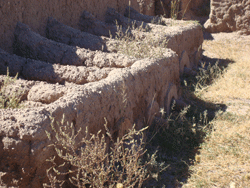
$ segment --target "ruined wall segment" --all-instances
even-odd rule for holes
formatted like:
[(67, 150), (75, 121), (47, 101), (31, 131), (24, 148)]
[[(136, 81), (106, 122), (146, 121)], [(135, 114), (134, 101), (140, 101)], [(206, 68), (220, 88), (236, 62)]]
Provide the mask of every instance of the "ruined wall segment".
[[(64, 24), (68, 25), (75, 28), (78, 28), (78, 22), (81, 15), (84, 10), (86, 10), (90, 12), (98, 18), (98, 19), (103, 20), (105, 16), (105, 13), (108, 7), (114, 8), (119, 12), (123, 14), (126, 8), (129, 4), (129, 0), (65, 0), (10, 0), (1, 0), (0, 3), (0, 48), (12, 53), (12, 44), (14, 39), (14, 35), (13, 35), (16, 24), (19, 21), (30, 26), (32, 30), (38, 33), (43, 36), (45, 36), (45, 30), (48, 17), (53, 17)], [(131, 0), (131, 6), (137, 10), (150, 15), (154, 15), (154, 3), (150, 0), (139, 1)]]
[[(173, 99), (179, 99), (180, 95), (180, 77), (187, 68), (191, 69), (196, 66), (201, 56), (203, 37), (202, 29), (197, 23), (166, 19), (162, 20), (163, 25), (156, 23), (144, 23), (150, 30), (142, 32), (131, 28), (130, 33), (139, 33), (144, 38), (150, 37), (149, 33), (153, 34), (154, 38), (158, 42), (149, 44), (150, 49), (159, 48), (163, 51), (162, 56), (157, 58), (138, 58), (115, 52), (111, 47), (115, 43), (120, 43), (114, 38), (107, 38), (101, 33), (97, 35), (93, 33), (95, 29), (88, 31), (81, 30), (66, 25), (51, 17), (46, 19), (46, 35), (42, 36), (34, 30), (34, 26), (16, 21), (15, 28), (12, 34), (16, 37), (13, 43), (14, 54), (6, 52), (0, 48), (0, 87), (6, 78), (8, 66), (11, 77), (19, 73), (19, 79), (14, 83), (9, 85), (6, 89), (6, 95), (17, 92), (20, 87), (23, 91), (20, 95), (23, 108), (19, 109), (0, 109), (0, 170), (1, 180), (6, 187), (29, 187), (40, 188), (47, 180), (45, 170), (52, 166), (45, 160), (56, 154), (54, 150), (47, 145), (51, 144), (45, 132), (52, 132), (50, 125), (51, 121), (50, 116), (55, 117), (55, 121), (60, 121), (65, 113), (65, 120), (73, 123), (76, 131), (88, 127), (91, 133), (95, 133), (100, 130), (104, 130), (105, 117), (113, 135), (122, 136), (135, 122), (137, 130), (152, 122), (155, 116), (160, 117), (159, 110), (164, 109), (168, 115)], [(97, 19), (93, 16), (89, 16), (91, 23), (95, 23), (100, 28), (116, 28), (112, 20), (108, 19), (102, 21)], [(112, 9), (106, 13), (120, 19), (121, 25), (125, 26), (129, 24), (127, 18)], [(135, 11), (134, 19), (135, 23), (139, 23), (143, 20), (150, 22), (154, 17), (147, 16), (147, 18)], [(78, 143), (85, 133), (81, 131), (76, 139)], [(166, 41), (165, 46), (156, 46), (161, 42)], [(38, 26), (45, 24), (33, 22)], [(100, 50), (101, 46), (105, 47), (103, 51)], [(150, 54), (150, 50), (146, 51)]]
[[(160, 107), (169, 106), (173, 97), (178, 98), (177, 88), (173, 86), (178, 84), (179, 79), (178, 58), (177, 54), (171, 50), (166, 49), (165, 57), (157, 60), (150, 60), (148, 59), (136, 61), (131, 67), (115, 70), (109, 73), (108, 77), (97, 82), (88, 83), (83, 85), (70, 85), (66, 86), (54, 85), (42, 82), (41, 83), (35, 82), (29, 83), (29, 89), (28, 97), (31, 102), (36, 103), (37, 107), (33, 108), (0, 110), (0, 124), (1, 130), (0, 135), (1, 139), (0, 144), (0, 171), (7, 172), (1, 179), (9, 186), (28, 187), (28, 186), (40, 188), (46, 179), (39, 178), (45, 176), (45, 170), (51, 166), (46, 161), (54, 152), (51, 147), (47, 147), (50, 143), (44, 131), (52, 132), (50, 125), (50, 115), (56, 118), (57, 122), (61, 119), (63, 114), (66, 114), (66, 121), (73, 122), (76, 130), (80, 129), (84, 130), (87, 125), (90, 132), (94, 133), (101, 129), (104, 129), (104, 117), (107, 119), (109, 128), (120, 135), (123, 134), (119, 132), (125, 128), (117, 122), (123, 118), (131, 125), (135, 121), (139, 129), (144, 126), (144, 117), (148, 118), (148, 112), (154, 114), (158, 112)], [(85, 131), (81, 131), (78, 138), (82, 138)], [(16, 179), (17, 184), (11, 182)], [(125, 97), (126, 103), (123, 102)], [(58, 100), (54, 101), (53, 98)], [(46, 105), (45, 103), (51, 103)]]
[(228, 32), (239, 31), (239, 33), (244, 34), (250, 34), (250, 0), (211, 0), (211, 11), (209, 17), (209, 21), (208, 19), (204, 26), (209, 32), (215, 33), (218, 32)]

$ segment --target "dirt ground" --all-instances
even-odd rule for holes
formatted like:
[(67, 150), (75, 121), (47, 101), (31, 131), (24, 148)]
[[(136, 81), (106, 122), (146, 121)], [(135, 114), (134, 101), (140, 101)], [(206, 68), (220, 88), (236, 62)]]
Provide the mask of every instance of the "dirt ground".
[[(205, 41), (203, 45), (203, 49), (204, 49), (203, 55), (210, 58), (211, 59), (221, 59), (226, 58), (224, 57), (230, 53), (231, 54), (227, 57), (231, 60), (236, 61), (235, 64), (243, 62), (249, 63), (250, 45), (250, 35), (241, 35), (236, 32), (232, 32), (234, 33), (212, 33), (214, 34), (206, 33), (204, 35)], [(249, 95), (245, 96), (244, 97), (244, 91), (242, 91), (243, 96), (242, 94), (237, 97), (231, 97), (229, 96), (225, 98), (220, 98), (220, 102), (226, 103), (227, 107), (226, 111), (229, 112), (235, 113), (238, 115), (246, 114), (250, 112), (250, 105)], [(213, 48), (213, 45), (219, 45), (217, 44), (223, 45), (224, 43), (224, 49), (221, 49), (222, 51), (220, 51), (217, 49)], [(248, 77), (244, 80), (246, 84), (250, 81)], [(248, 92), (247, 89), (245, 92)], [(223, 52), (223, 50), (225, 50), (225, 52)]]
[[(200, 67), (207, 67), (210, 62), (213, 66), (217, 62), (223, 70), (222, 74), (208, 85), (194, 92), (195, 100), (190, 102), (202, 113), (208, 106), (208, 111), (209, 121), (208, 125), (210, 129), (206, 131), (205, 135), (202, 140), (198, 145), (186, 144), (187, 141), (180, 140), (181, 145), (185, 145), (181, 148), (175, 148), (175, 144), (176, 140), (172, 140), (172, 150), (168, 151), (159, 149), (159, 156), (168, 166), (167, 170), (160, 174), (157, 181), (153, 181), (146, 187), (157, 187), (174, 188), (178, 187), (193, 188), (228, 187), (232, 188), (241, 187), (247, 188), (250, 183), (249, 155), (250, 123), (250, 61), (249, 57), (250, 51), (250, 36), (239, 35), (238, 33), (214, 33), (212, 34), (204, 32), (203, 57), (200, 62)], [(170, 133), (165, 135), (164, 139), (170, 139), (166, 136), (177, 136)], [(184, 136), (192, 139), (186, 132)], [(174, 152), (174, 150), (179, 150), (179, 152)]]
[(205, 40), (203, 44), (203, 63), (208, 62), (214, 63), (218, 61), (220, 65), (225, 68), (221, 76), (215, 80), (212, 84), (200, 90), (196, 94), (201, 100), (218, 105), (224, 105), (223, 111), (217, 112), (215, 117), (210, 123), (212, 129), (201, 144), (195, 157), (194, 164), (189, 166), (189, 173), (188, 178), (183, 187), (187, 188), (192, 187), (214, 187), (247, 188), (250, 184), (250, 170), (249, 165), (250, 161), (249, 156), (250, 120), (250, 61), (249, 57), (250, 51), (250, 36), (239, 35), (237, 32), (232, 33), (217, 33), (213, 34), (205, 33), (204, 36)]

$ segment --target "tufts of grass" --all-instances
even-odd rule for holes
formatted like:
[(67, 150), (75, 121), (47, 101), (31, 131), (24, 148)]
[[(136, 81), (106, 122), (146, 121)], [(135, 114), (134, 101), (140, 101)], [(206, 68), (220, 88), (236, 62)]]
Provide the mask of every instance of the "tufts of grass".
[(134, 57), (139, 59), (148, 58), (159, 58), (163, 57), (166, 50), (167, 43), (167, 39), (163, 41), (160, 44), (157, 40), (157, 37), (155, 37), (156, 33), (150, 32), (150, 28), (146, 26), (146, 28), (142, 22), (141, 26), (140, 26), (136, 28), (134, 23), (131, 27), (130, 27), (124, 32), (122, 31), (122, 27), (117, 25), (117, 32), (115, 38), (118, 42), (115, 44), (115, 48), (117, 51), (119, 53)]
[(153, 185), (157, 185), (157, 187), (163, 187), (169, 184), (175, 186), (180, 185), (187, 176), (189, 167), (196, 151), (210, 127), (206, 111), (202, 112), (198, 112), (194, 115), (194, 110), (192, 106), (187, 106), (180, 112), (175, 111), (173, 106), (173, 110), (171, 114), (165, 119), (155, 119), (154, 123), (151, 125), (147, 134), (147, 144), (148, 152), (154, 151), (156, 147), (158, 151), (157, 156), (157, 160), (158, 164), (163, 162), (168, 166), (167, 170), (162, 172), (158, 174), (157, 179), (151, 181), (144, 187), (153, 187)]
[(208, 100), (212, 102), (220, 102), (220, 103), (228, 101), (237, 98), (250, 99), (250, 74), (249, 70), (250, 68), (249, 59), (247, 55), (250, 53), (250, 45), (246, 43), (239, 42), (234, 40), (230, 40), (224, 39), (225, 40), (207, 41), (204, 42), (203, 47), (205, 50), (205, 55), (220, 59), (228, 59), (233, 62), (227, 65), (227, 71), (223, 73), (223, 76), (219, 78), (216, 82), (211, 85), (209, 89), (204, 91), (200, 93), (204, 100)]
[[(207, 120), (207, 112), (205, 111), (199, 114), (193, 114), (191, 106), (186, 106), (181, 112), (177, 112), (173, 111), (166, 120), (167, 124), (156, 124), (157, 128), (153, 126), (153, 130), (151, 130), (152, 136), (150, 136), (150, 142), (155, 143), (162, 148), (167, 151), (171, 151), (172, 152), (177, 153), (181, 151), (185, 148), (190, 148), (199, 146), (200, 141), (204, 133), (204, 129), (208, 123)], [(174, 104), (173, 107), (174, 109)]]
[(183, 187), (202, 187), (206, 188), (213, 187), (249, 187), (250, 183), (249, 175), (250, 169), (250, 156), (249, 158), (250, 149), (249, 145), (250, 139), (250, 126), (249, 85), (249, 60), (248, 56), (250, 48), (246, 40), (239, 41), (234, 41), (233, 39), (227, 40), (227, 35), (231, 37), (234, 35), (232, 34), (225, 35), (222, 39), (217, 39), (213, 41), (205, 41), (203, 47), (205, 50), (205, 55), (213, 58), (222, 59), (230, 59), (230, 62), (235, 62), (227, 65), (226, 71), (204, 89), (199, 91), (199, 95), (198, 96), (201, 100), (216, 103), (223, 103), (227, 105), (226, 110), (217, 112), (216, 116), (210, 123), (212, 128), (202, 144), (199, 147), (199, 154), (195, 157), (199, 160), (190, 167), (190, 177), (184, 185)]
[(192, 0), (189, 0), (189, 1), (186, 6), (185, 9), (180, 11), (180, 8), (181, 0), (172, 0), (171, 3), (171, 9), (170, 18), (174, 19), (172, 20), (177, 20), (178, 18), (179, 16), (180, 18), (180, 14), (182, 14), (181, 19), (183, 20), (185, 16), (186, 12), (191, 1)]
[[(148, 136), (148, 149), (157, 147), (158, 151), (158, 158), (157, 156), (158, 163), (164, 162), (169, 166), (168, 171), (162, 172), (165, 179), (158, 182), (159, 187), (170, 184), (174, 186), (182, 186), (188, 177), (193, 164), (197, 165), (202, 162), (202, 155), (199, 155), (198, 151), (201, 145), (208, 136), (213, 130), (213, 120), (215, 117), (215, 112), (223, 109), (225, 105), (218, 105), (201, 100), (197, 94), (200, 90), (207, 88), (222, 76), (224, 70), (216, 63), (213, 65), (211, 64), (206, 67), (204, 63), (197, 72), (197, 76), (195, 77), (188, 75), (185, 78), (181, 87), (183, 92), (183, 100), (186, 104), (182, 110), (178, 107), (178, 103), (173, 103), (171, 114), (165, 119), (156, 119), (153, 124), (149, 127)], [(207, 182), (200, 180), (197, 186), (205, 186)], [(174, 178), (169, 178), (174, 175)]]
[(23, 91), (19, 90), (16, 92), (10, 93), (11, 89), (10, 90), (12, 83), (13, 85), (16, 81), (18, 76), (18, 74), (13, 78), (9, 76), (9, 71), (7, 68), (7, 75), (3, 82), (0, 86), (0, 109), (3, 108), (19, 108), (20, 106), (20, 100), (21, 100), (20, 96), (22, 92)]
[(237, 185), (237, 187), (247, 187), (250, 183), (250, 179), (246, 178), (249, 174), (250, 157), (249, 156), (249, 137), (250, 133), (249, 128), (250, 121), (248, 117), (248, 119), (241, 120), (234, 115), (234, 121), (231, 121), (231, 116), (228, 120), (228, 114), (223, 113), (218, 115), (214, 121), (212, 122), (213, 126), (213, 130), (207, 137), (205, 141), (201, 146), (200, 155), (200, 163), (196, 163), (195, 165), (190, 167), (192, 174), (190, 178), (186, 187), (199, 187), (201, 183), (202, 187), (209, 187), (213, 186), (220, 187), (225, 187), (229, 186), (230, 182), (235, 182)]
[(164, 19), (164, 15), (159, 15), (161, 16), (155, 16), (151, 21), (152, 24), (163, 25), (161, 26), (166, 26), (166, 22), (162, 19)]
[(178, 0), (172, 0), (171, 3), (171, 12), (170, 17), (175, 20), (177, 19), (180, 12), (179, 13), (180, 3), (182, 1)]
[(202, 63), (201, 68), (200, 67), (198, 73), (196, 77), (196, 82), (194, 88), (196, 92), (200, 91), (200, 90), (204, 89), (210, 85), (211, 85), (213, 81), (217, 79), (223, 74), (223, 70), (218, 66), (219, 62), (217, 61), (214, 65), (210, 64), (206, 67), (206, 66), (207, 65)]

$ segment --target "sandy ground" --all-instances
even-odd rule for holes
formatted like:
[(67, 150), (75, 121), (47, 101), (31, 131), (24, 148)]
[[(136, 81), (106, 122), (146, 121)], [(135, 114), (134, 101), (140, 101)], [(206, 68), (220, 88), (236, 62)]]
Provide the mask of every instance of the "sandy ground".
[[(225, 113), (229, 112), (238, 116), (246, 116), (250, 114), (250, 94), (244, 95), (244, 91), (248, 92), (250, 88), (248, 85), (250, 85), (250, 81), (249, 78), (245, 78), (245, 80), (237, 80), (240, 73), (247, 75), (248, 66), (250, 50), (250, 36), (239, 35), (236, 31), (233, 33), (216, 33), (212, 34), (208, 33), (204, 33), (203, 54), (203, 58), (201, 59), (201, 63), (214, 63), (219, 60), (219, 61), (227, 64), (228, 71), (226, 71), (224, 77), (227, 79), (216, 80), (216, 83), (211, 85), (205, 92), (202, 92), (202, 99), (206, 102), (210, 102), (214, 104), (223, 104)], [(169, 188), (190, 187), (184, 183), (188, 180), (187, 178), (190, 171), (189, 171), (193, 164), (190, 160), (185, 157), (190, 154), (184, 152), (177, 155), (171, 155), (165, 154), (166, 162), (167, 165), (170, 160), (170, 166), (161, 176), (158, 182), (153, 182), (146, 187), (162, 187)], [(244, 87), (242, 88), (236, 87), (238, 91), (235, 94), (233, 82), (229, 79), (230, 76), (241, 84), (244, 82)], [(220, 87), (228, 81), (231, 82), (227, 84), (231, 87), (226, 86)], [(230, 93), (234, 94), (231, 97)], [(188, 156), (192, 158), (192, 155)]]
[[(213, 45), (216, 43), (225, 44), (225, 49), (229, 49), (229, 48), (233, 49), (237, 49), (231, 53), (238, 53), (242, 56), (237, 55), (239, 56), (237, 58), (239, 62), (235, 63), (247, 62), (245, 63), (250, 62), (250, 57), (249, 59), (250, 51), (250, 35), (240, 35), (236, 32), (232, 32), (234, 33), (214, 33), (212, 34), (208, 33), (204, 33), (204, 37), (205, 41), (203, 45), (203, 49), (204, 49), (203, 55), (210, 58), (218, 59), (223, 58), (224, 54), (219, 55), (217, 51), (213, 49)], [(250, 112), (250, 99), (248, 99), (248, 97), (242, 95), (241, 97), (240, 94), (237, 98), (235, 97), (231, 97), (225, 98), (227, 99), (223, 101), (227, 107), (225, 111), (234, 113), (238, 115), (245, 115)], [(249, 82), (249, 78), (247, 78), (245, 82)], [(206, 42), (208, 40), (212, 41), (210, 43)], [(230, 50), (229, 52), (224, 52), (230, 54)], [(237, 45), (236, 47), (234, 46), (232, 45)], [(239, 66), (241, 65), (240, 63)]]

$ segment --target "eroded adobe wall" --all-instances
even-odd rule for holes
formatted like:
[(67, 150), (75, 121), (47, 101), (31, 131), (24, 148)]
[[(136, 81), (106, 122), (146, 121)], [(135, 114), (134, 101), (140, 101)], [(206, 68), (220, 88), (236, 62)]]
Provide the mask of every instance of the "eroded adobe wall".
[(250, 0), (211, 0), (211, 11), (209, 16), (209, 20), (205, 23), (204, 27), (210, 32), (228, 32), (239, 31), (239, 33), (244, 34), (250, 34)]
[[(108, 7), (114, 8), (118, 11), (122, 13), (126, 10), (125, 9), (129, 4), (129, 0), (65, 0), (0, 0), (0, 48), (1, 48), (11, 53), (12, 51), (12, 46), (14, 35), (13, 35), (16, 23), (19, 21), (28, 25), (35, 31), (45, 37), (45, 29), (47, 20), (50, 15), (55, 18), (61, 22), (72, 27), (77, 28), (78, 22), (82, 11), (86, 10), (90, 12), (95, 15), (98, 19), (103, 20), (106, 11)], [(154, 4), (152, 0), (142, 0), (140, 1), (132, 0), (130, 6), (141, 12), (150, 15), (154, 15)]]
[[(44, 182), (48, 181), (44, 170), (51, 166), (45, 161), (56, 153), (47, 145), (51, 144), (47, 137), (45, 131), (52, 132), (50, 125), (51, 121), (50, 116), (54, 117), (59, 121), (66, 114), (66, 120), (73, 123), (76, 131), (89, 127), (90, 132), (95, 133), (100, 129), (104, 130), (104, 116), (107, 120), (109, 129), (119, 136), (123, 135), (135, 122), (138, 129), (150, 123), (156, 115), (160, 116), (159, 111), (161, 107), (169, 114), (171, 101), (180, 97), (178, 87), (180, 83), (180, 75), (187, 69), (196, 66), (201, 56), (203, 37), (202, 28), (195, 23), (168, 19), (163, 19), (163, 25), (151, 24), (153, 17), (141, 15), (137, 12), (129, 15), (139, 23), (144, 20), (149, 27), (148, 32), (141, 32), (142, 37), (146, 38), (153, 34), (156, 44), (166, 42), (162, 57), (156, 59), (150, 58), (140, 59), (115, 52), (108, 49), (115, 39), (105, 38), (101, 32), (116, 28), (110, 19), (100, 22), (105, 18), (98, 14), (99, 20), (89, 14), (84, 22), (94, 23), (97, 28), (84, 27), (84, 23), (78, 30), (68, 26), (78, 26), (80, 16), (83, 11), (73, 12), (67, 16), (67, 11), (63, 14), (60, 10), (58, 14), (46, 15), (41, 22), (32, 17), (38, 9), (34, 8), (26, 15), (22, 22), (22, 16), (11, 23), (15, 26), (10, 34), (16, 37), (13, 54), (0, 49), (0, 85), (6, 77), (6, 71), (8, 66), (11, 75), (19, 74), (21, 78), (17, 80), (16, 85), (11, 85), (7, 94), (14, 93), (21, 87), (23, 91), (22, 95), (23, 109), (0, 109), (0, 173), (4, 174), (1, 178), (5, 186), (41, 188)], [(122, 25), (128, 24), (128, 18), (111, 11), (118, 18)], [(61, 6), (59, 1), (51, 6), (57, 7)], [(79, 135), (79, 139), (85, 135), (83, 130)], [(12, 45), (14, 39), (5, 43)], [(79, 0), (74, 7), (80, 6)], [(158, 48), (154, 44), (151, 49)], [(48, 19), (51, 15), (59, 21), (52, 18)], [(101, 50), (104, 45), (107, 49)], [(50, 10), (54, 13), (58, 10)], [(132, 29), (131, 33), (137, 32)], [(1, 44), (4, 49), (8, 48)], [(91, 5), (96, 1), (91, 1)], [(46, 14), (42, 12), (38, 14)]]
[[(180, 81), (180, 76), (186, 68), (191, 68), (196, 65), (200, 58), (203, 39), (202, 28), (194, 23), (182, 21), (164, 20), (165, 25), (147, 24), (158, 42), (167, 40), (167, 48), (163, 48), (163, 57), (156, 59), (137, 59), (120, 54), (111, 52), (94, 51), (99, 48), (99, 42), (106, 42), (101, 40), (102, 36), (92, 35), (59, 23), (52, 19), (48, 25), (50, 33), (46, 38), (41, 36), (22, 23), (18, 24), (15, 31), (16, 38), (14, 51), (16, 55), (0, 50), (0, 78), (0, 85), (4, 79), (7, 67), (10, 67), (10, 74), (14, 75), (18, 72), (23, 79), (19, 79), (15, 84), (10, 86), (9, 93), (13, 93), (21, 87), (23, 91), (22, 98), (25, 106), (21, 109), (0, 109), (0, 172), (4, 173), (1, 179), (6, 186), (40, 188), (44, 182), (48, 181), (45, 172), (51, 165), (45, 160), (56, 154), (52, 148), (47, 146), (52, 143), (47, 138), (45, 131), (53, 133), (50, 126), (51, 121), (50, 116), (54, 116), (58, 122), (65, 113), (65, 120), (73, 123), (76, 131), (88, 127), (90, 132), (95, 133), (99, 130), (104, 129), (105, 117), (107, 120), (109, 129), (120, 137), (135, 123), (138, 128), (142, 128), (146, 123), (150, 124), (156, 115), (160, 116), (159, 112), (161, 107), (169, 114), (172, 99), (178, 99), (180, 95), (178, 88)], [(116, 27), (94, 19), (94, 21), (102, 26)], [(73, 46), (81, 46), (80, 42), (86, 49), (90, 43), (93, 51)], [(144, 17), (138, 14), (130, 15), (139, 20)], [(80, 131), (78, 139), (84, 137), (84, 131)], [(87, 43), (85, 35), (94, 42)], [(78, 43), (69, 42), (72, 46), (68, 45), (69, 39)], [(140, 34), (147, 36), (147, 31)], [(145, 17), (144, 20), (149, 19), (153, 17)], [(124, 21), (129, 18), (121, 17)], [(125, 25), (128, 22), (121, 22)]]
[[(76, 131), (82, 130), (79, 134), (77, 142), (84, 136), (86, 126), (88, 126), (90, 132), (96, 132), (101, 129), (104, 130), (104, 116), (107, 120), (109, 129), (113, 132), (117, 132), (121, 136), (131, 127), (134, 120), (141, 129), (144, 124), (143, 118), (149, 119), (154, 114), (158, 112), (160, 107), (169, 106), (170, 102), (173, 97), (178, 99), (177, 86), (179, 78), (178, 59), (177, 54), (172, 51), (167, 49), (164, 58), (156, 60), (143, 60), (137, 61), (130, 67), (122, 69), (118, 69), (110, 72), (108, 77), (100, 81), (96, 82), (88, 83), (84, 85), (72, 85), (64, 86), (63, 94), (60, 85), (31, 81), (27, 87), (30, 87), (28, 97), (32, 97), (32, 93), (37, 96), (51, 98), (53, 92), (64, 96), (52, 96), (61, 98), (47, 105), (38, 106), (33, 108), (6, 110), (0, 110), (0, 125), (1, 129), (0, 136), (0, 172), (6, 173), (2, 178), (5, 185), (17, 187), (28, 187), (41, 188), (43, 183), (47, 181), (45, 170), (51, 166), (46, 160), (55, 154), (51, 147), (47, 147), (50, 143), (45, 133), (47, 131), (53, 134), (50, 125), (50, 115), (56, 118), (56, 121), (60, 121), (64, 113), (67, 121), (73, 122)], [(18, 84), (24, 84), (20, 79)]]

